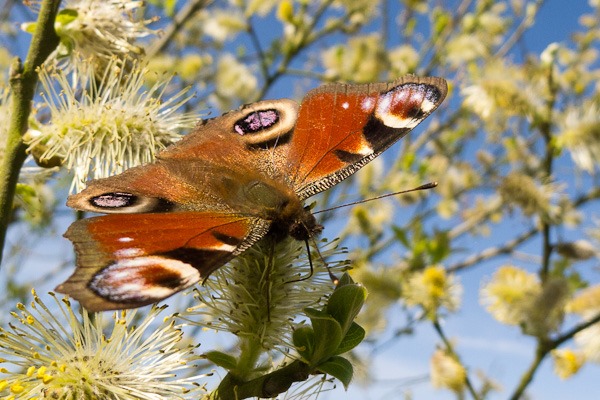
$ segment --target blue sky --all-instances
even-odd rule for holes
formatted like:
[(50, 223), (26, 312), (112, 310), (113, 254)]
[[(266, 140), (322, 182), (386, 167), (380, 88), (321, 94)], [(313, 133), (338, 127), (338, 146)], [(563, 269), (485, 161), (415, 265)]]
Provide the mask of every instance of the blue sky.
[[(479, 368), (505, 385), (503, 391), (490, 398), (503, 399), (509, 395), (532, 358), (534, 341), (521, 335), (518, 328), (500, 325), (479, 306), (478, 290), (482, 280), (501, 264), (502, 260), (495, 260), (461, 275), (464, 292), (461, 310), (444, 324), (448, 335), (457, 339), (457, 348), (467, 365)], [(451, 399), (455, 397), (445, 392), (432, 390), (427, 379), (414, 385), (412, 379), (419, 380), (429, 373), (429, 357), (439, 339), (431, 327), (423, 325), (418, 327), (415, 334), (396, 341), (388, 348), (377, 353), (371, 369), (371, 375), (378, 378), (377, 384), (365, 387), (354, 383), (346, 393), (341, 387), (334, 392), (324, 394), (324, 399), (400, 399), (402, 391), (409, 390), (416, 399)], [(69, 274), (68, 270), (55, 275), (50, 271), (51, 281), (47, 281), (39, 271), (39, 265), (57, 265), (63, 260), (72, 258), (72, 249), (68, 241), (59, 237), (72, 219), (71, 213), (62, 213), (57, 224), (57, 229), (53, 237), (48, 237), (41, 243), (27, 243), (27, 231), (21, 226), (12, 227), (8, 241), (8, 246), (26, 245), (32, 255), (25, 270), (28, 274), (19, 277), (22, 281), (43, 280), (36, 286), (40, 292), (52, 289), (56, 283), (65, 279)], [(578, 26), (578, 17), (589, 8), (586, 1), (547, 0), (542, 8), (533, 29), (525, 36), (528, 51), (539, 53), (554, 41), (564, 42)], [(547, 360), (542, 366), (529, 389), (532, 399), (560, 399), (565, 398), (588, 399), (596, 398), (598, 374), (600, 370), (597, 366), (587, 365), (578, 375), (565, 382), (559, 380), (551, 371), (551, 365)], [(214, 338), (203, 343), (202, 349), (207, 350), (222, 342), (220, 338)], [(284, 96), (280, 85), (268, 96), (274, 98)], [(389, 313), (390, 322), (394, 320), (394, 308)], [(0, 278), (4, 279), (7, 269), (3, 267)], [(531, 243), (532, 254), (536, 252), (536, 243)], [(497, 234), (510, 234), (508, 230)]]
[[(502, 264), (502, 260), (495, 260), (459, 275), (464, 288), (462, 307), (458, 313), (447, 320), (444, 326), (447, 335), (456, 339), (457, 349), (466, 365), (483, 370), (487, 376), (494, 378), (504, 386), (504, 390), (493, 395), (491, 399), (504, 399), (511, 394), (521, 376), (532, 360), (535, 341), (522, 335), (517, 327), (509, 327), (498, 323), (480, 307), (478, 293), (481, 282), (496, 268)], [(375, 360), (373, 371), (384, 383), (364, 388), (353, 386), (345, 396), (331, 395), (330, 399), (378, 399), (382, 400), (401, 399), (400, 391), (408, 389), (416, 399), (455, 399), (452, 394), (432, 389), (428, 381), (408, 386), (402, 384), (412, 377), (418, 378), (428, 373), (429, 361), (423, 354), (430, 355), (439, 339), (431, 327), (422, 324), (412, 337), (405, 337), (380, 353)], [(560, 0), (548, 0), (543, 6), (532, 30), (527, 33), (525, 40), (528, 50), (538, 54), (553, 42), (566, 42), (569, 35), (579, 27), (577, 18), (590, 9), (586, 1), (567, 2)], [(540, 368), (528, 390), (531, 399), (596, 399), (598, 395), (598, 375), (600, 371), (599, 366), (587, 364), (575, 377), (563, 382), (552, 372), (551, 362), (547, 359)], [(532, 242), (528, 247), (533, 255), (539, 252), (539, 243)], [(494, 232), (493, 236), (506, 234), (510, 235), (510, 227), (502, 227), (505, 232)], [(589, 211), (598, 214), (597, 208)]]
[[(478, 368), (502, 385), (504, 390), (492, 395), (490, 399), (505, 399), (510, 395), (533, 358), (535, 340), (522, 335), (518, 328), (500, 324), (479, 305), (479, 289), (481, 282), (503, 263), (503, 259), (497, 259), (459, 275), (464, 288), (461, 310), (444, 323), (446, 335), (456, 339), (456, 347), (466, 365), (471, 368), (471, 376)], [(428, 380), (419, 379), (427, 375), (429, 370), (429, 359), (439, 339), (433, 328), (425, 324), (418, 327), (414, 335), (404, 337), (377, 354), (370, 373), (378, 378), (379, 384), (362, 387), (354, 384), (346, 394), (337, 392), (324, 397), (329, 399), (370, 400), (384, 400), (401, 399), (403, 390), (411, 393), (414, 399), (455, 399), (454, 395), (444, 391), (437, 391), (431, 387)], [(547, 0), (536, 19), (536, 25), (525, 36), (527, 51), (540, 54), (551, 42), (567, 42), (570, 34), (579, 28), (578, 18), (590, 9), (586, 1), (567, 2), (560, 0)], [(574, 377), (566, 381), (560, 381), (552, 371), (551, 359), (546, 359), (541, 366), (527, 392), (534, 399), (596, 399), (598, 395), (598, 376), (600, 369), (597, 365), (588, 364)], [(523, 251), (531, 250), (531, 254), (539, 254), (539, 242), (531, 242)], [(511, 226), (502, 226), (500, 232), (494, 232), (493, 236), (511, 235)], [(597, 206), (588, 211), (598, 216)], [(389, 320), (394, 321), (394, 313), (391, 309)], [(485, 240), (481, 238), (481, 245), (487, 247)], [(519, 226), (512, 226), (518, 231), (523, 229)], [(418, 135), (418, 128), (410, 135)], [(569, 237), (570, 232), (565, 232), (565, 236)]]

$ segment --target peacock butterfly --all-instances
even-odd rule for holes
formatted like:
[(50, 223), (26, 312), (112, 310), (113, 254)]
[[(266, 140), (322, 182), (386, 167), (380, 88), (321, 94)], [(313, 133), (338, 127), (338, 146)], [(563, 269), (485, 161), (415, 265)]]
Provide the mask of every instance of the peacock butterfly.
[(138, 307), (159, 301), (196, 283), (267, 235), (289, 236), (304, 241), (322, 230), (312, 213), (302, 205), (304, 200), (339, 183), (369, 162), (415, 127), (440, 105), (447, 93), (446, 81), (440, 78), (407, 76), (391, 83), (357, 85), (329, 84), (310, 91), (300, 105), (290, 100), (261, 101), (200, 123), (193, 132), (158, 154), (154, 163), (129, 169), (118, 175), (93, 181), (80, 193), (69, 197), (67, 205), (76, 209), (110, 214), (75, 221), (64, 235), (74, 244), (77, 256), (77, 268), (71, 277), (55, 289), (76, 299), (86, 308), (94, 311)]

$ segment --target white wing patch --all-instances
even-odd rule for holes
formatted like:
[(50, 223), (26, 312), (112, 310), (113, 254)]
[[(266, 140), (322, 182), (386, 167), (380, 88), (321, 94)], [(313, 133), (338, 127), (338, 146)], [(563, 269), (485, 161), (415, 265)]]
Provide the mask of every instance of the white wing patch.
[[(114, 302), (151, 302), (161, 300), (199, 281), (201, 277), (199, 271), (189, 264), (178, 260), (157, 256), (138, 257), (122, 259), (104, 269), (93, 277), (88, 286), (99, 295)], [(136, 249), (123, 249), (127, 252), (133, 253)]]

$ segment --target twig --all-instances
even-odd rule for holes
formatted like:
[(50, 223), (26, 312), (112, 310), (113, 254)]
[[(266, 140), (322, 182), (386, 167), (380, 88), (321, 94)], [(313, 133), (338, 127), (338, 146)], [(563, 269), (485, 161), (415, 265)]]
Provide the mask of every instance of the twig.
[(162, 50), (163, 50), (166, 45), (171, 42), (172, 37), (181, 29), (190, 18), (194, 16), (196, 12), (205, 7), (212, 1), (210, 0), (195, 0), (186, 3), (173, 19), (173, 23), (167, 28), (164, 31), (160, 38), (151, 45), (146, 51), (146, 58), (150, 59)]
[(423, 75), (430, 75), (436, 64), (439, 64), (437, 58), (441, 48), (443, 48), (450, 39), (453, 29), (457, 27), (469, 9), (474, 0), (462, 0), (456, 9), (456, 13), (453, 14), (452, 22), (447, 25), (435, 41), (431, 41), (421, 49), (419, 59), (424, 60), (427, 54), (432, 54), (428, 64), (423, 70)]
[(539, 232), (538, 228), (532, 228), (514, 239), (509, 241), (502, 246), (489, 248), (458, 263), (451, 265), (446, 269), (450, 272), (455, 272), (490, 258), (503, 254), (508, 254), (514, 250), (519, 245), (532, 237)]
[[(550, 180), (553, 176), (553, 166), (555, 150), (554, 138), (552, 135), (552, 123), (554, 112), (554, 107), (556, 103), (558, 90), (558, 86), (554, 79), (553, 73), (553, 69), (549, 68), (547, 74), (547, 83), (550, 93), (548, 98), (545, 103), (545, 108), (546, 112), (545, 119), (540, 125), (539, 129), (545, 143), (545, 154), (543, 162), (543, 171), (545, 175), (543, 178)], [(543, 241), (542, 246), (542, 262), (540, 274), (542, 281), (545, 281), (550, 269), (550, 259), (552, 252), (552, 245), (550, 236), (551, 223), (542, 218), (542, 237)]]
[(303, 50), (316, 41), (339, 28), (344, 26), (345, 22), (341, 21), (339, 25), (329, 26), (325, 29), (311, 35), (316, 29), (317, 25), (325, 14), (325, 12), (329, 6), (333, 3), (333, 0), (328, 0), (323, 2), (315, 13), (312, 21), (306, 28), (303, 35), (296, 48), (286, 54), (274, 73), (268, 75), (265, 80), (265, 83), (258, 95), (257, 98), (262, 99), (274, 83), (287, 72), (287, 69), (291, 63)]
[(510, 398), (512, 400), (519, 400), (527, 387), (532, 380), (535, 373), (541, 363), (550, 352), (558, 347), (564, 342), (573, 338), (578, 333), (591, 326), (600, 322), (600, 313), (593, 318), (576, 326), (564, 334), (553, 340), (539, 340), (536, 350), (536, 355), (532, 363), (521, 379), (515, 391)]
[(36, 70), (58, 45), (59, 39), (54, 30), (54, 22), (61, 0), (43, 0), (29, 50), (24, 65), (18, 57), (12, 62), (10, 74), (11, 98), (11, 115), (4, 157), (0, 166), (0, 261), (2, 256), (8, 225), (10, 221), (13, 201), (20, 170), (26, 158), (26, 147), (22, 140), (22, 136), (28, 128), (28, 119), (30, 115), (35, 89), (38, 79)]
[[(458, 355), (455, 351), (453, 346), (451, 342), (447, 338), (437, 318), (433, 323), (434, 328), (442, 340), (448, 352), (454, 356), (460, 362)], [(471, 395), (475, 400), (479, 400), (479, 396), (476, 391), (467, 373), (465, 376), (465, 383)]]
[(535, 15), (528, 16), (526, 15), (510, 38), (503, 43), (501, 48), (495, 54), (494, 58), (499, 59), (505, 57), (509, 50), (520, 40), (527, 29), (531, 26), (530, 22), (534, 20), (537, 14), (544, 3), (544, 0), (539, 0), (533, 4), (535, 4)]

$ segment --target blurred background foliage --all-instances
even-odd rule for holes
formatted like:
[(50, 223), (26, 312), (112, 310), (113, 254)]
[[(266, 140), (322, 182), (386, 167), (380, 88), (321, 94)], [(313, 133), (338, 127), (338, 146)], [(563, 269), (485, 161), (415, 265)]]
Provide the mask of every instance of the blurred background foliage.
[[(135, 28), (120, 46), (90, 49), (92, 56), (105, 52), (107, 64), (116, 51), (146, 63), (145, 88), (163, 81), (165, 74), (177, 74), (167, 85), (172, 94), (189, 87), (196, 97), (187, 99), (181, 110), (206, 118), (260, 99), (287, 97), (299, 100), (306, 91), (324, 82), (366, 83), (392, 80), (406, 74), (443, 76), (449, 82), (449, 94), (444, 104), (414, 132), (350, 179), (317, 198), (319, 209), (410, 188), (432, 181), (439, 182), (434, 190), (388, 198), (321, 215), (328, 239), (337, 236), (349, 250), (353, 279), (365, 285), (370, 295), (358, 321), (367, 330), (367, 340), (355, 355), (355, 363), (362, 366), (361, 382), (371, 389), (379, 385), (377, 369), (369, 367), (387, 346), (401, 349), (406, 336), (427, 328), (438, 336), (419, 351), (432, 368), (422, 377), (455, 397), (517, 398), (544, 382), (533, 379), (543, 362), (552, 363), (557, 380), (576, 376), (583, 365), (600, 363), (600, 282), (598, 271), (600, 228), (598, 169), (600, 158), (600, 74), (598, 58), (600, 35), (600, 1), (590, 0), (569, 33), (556, 42), (545, 42), (538, 15), (552, 0), (372, 1), (241, 0), (219, 1), (194, 0), (185, 2), (152, 0), (125, 13)], [(27, 298), (29, 287), (64, 277), (73, 266), (67, 243), (43, 264), (47, 241), (56, 241), (74, 215), (63, 206), (73, 172), (65, 168), (41, 169), (28, 159), (19, 177), (3, 263), (4, 310)], [(491, 315), (484, 323), (507, 325), (529, 339), (529, 360), (509, 368), (518, 370), (519, 380), (504, 382), (485, 366), (467, 362), (461, 355), (461, 337), (448, 328), (455, 317), (467, 321), (472, 337), (486, 334), (477, 321), (459, 314), (467, 302)], [(36, 20), (36, 3), (30, 8), (18, 1), (4, 0), (1, 13), (0, 84), (7, 88), (9, 65), (14, 55), (24, 57), (29, 38), (19, 23)], [(93, 25), (80, 14), (55, 24), (61, 40), (59, 59), (86, 56), (85, 28)], [(30, 125), (43, 133), (52, 118), (37, 95)], [(7, 136), (10, 94), (5, 89), (0, 100), (0, 135)], [(74, 9), (86, 2), (64, 1), (61, 7)], [(413, 387), (403, 384), (398, 391), (409, 398)]]

